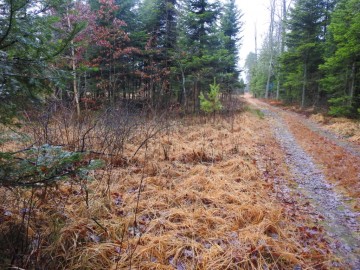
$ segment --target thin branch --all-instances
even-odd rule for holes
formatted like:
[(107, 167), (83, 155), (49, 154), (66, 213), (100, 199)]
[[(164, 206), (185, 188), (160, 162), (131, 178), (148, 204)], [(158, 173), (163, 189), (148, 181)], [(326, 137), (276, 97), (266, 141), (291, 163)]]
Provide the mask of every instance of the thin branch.
[(135, 157), (138, 152), (149, 140), (153, 138), (161, 131), (172, 126), (173, 125), (169, 125), (159, 129), (155, 132), (147, 137), (140, 145), (134, 153), (132, 157), (132, 159)]
[[(4, 42), (4, 41), (8, 36), (9, 35), (12, 28), (13, 23), (13, 19), (15, 12), (15, 10), (13, 8), (13, 0), (10, 0), (10, 6), (9, 23), (7, 29), (3, 37), (1, 38), (0, 39), (0, 44)], [(0, 47), (1, 50), (3, 48), (1, 47)]]

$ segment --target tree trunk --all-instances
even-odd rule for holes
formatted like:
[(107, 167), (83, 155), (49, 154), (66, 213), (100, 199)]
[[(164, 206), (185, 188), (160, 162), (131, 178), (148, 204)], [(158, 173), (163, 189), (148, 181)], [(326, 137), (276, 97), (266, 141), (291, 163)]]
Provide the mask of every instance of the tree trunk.
[(199, 112), (200, 106), (200, 101), (199, 97), (201, 90), (199, 85), (200, 79), (199, 75), (198, 73), (195, 79), (194, 90), (194, 112)]
[(306, 92), (307, 78), (307, 65), (305, 62), (304, 67), (303, 82), (302, 91), (301, 108), (302, 109), (304, 108), (305, 104), (305, 96)]
[(287, 9), (286, 4), (287, 6), (286, 0), (283, 0), (282, 7), (282, 12), (281, 29), (281, 52), (282, 54), (285, 50), (285, 40), (286, 26), (285, 22), (287, 15)]
[(272, 71), (272, 66), (273, 54), (271, 51), (271, 55), (269, 63), (268, 74), (266, 88), (265, 94), (265, 98), (267, 99), (269, 98), (270, 84), (271, 77)]
[[(77, 85), (76, 66), (76, 61), (75, 54), (74, 43), (72, 39), (70, 43), (71, 53), (71, 61), (72, 69), (73, 83), (74, 99), (76, 107), (77, 115), (79, 118), (81, 114), (79, 100), (79, 95)], [(71, 28), (71, 24), (69, 15), (68, 8), (67, 9), (67, 20), (69, 29)]]
[[(284, 42), (286, 30), (286, 26), (285, 22), (287, 14), (286, 0), (283, 0), (282, 3), (282, 18), (280, 24), (281, 30), (280, 51), (280, 55), (284, 55), (283, 54), (285, 50), (285, 40)], [(279, 70), (277, 88), (276, 94), (276, 98), (278, 101), (280, 94), (281, 78), (281, 74)]]
[(351, 74), (351, 81), (349, 91), (349, 98), (348, 105), (351, 106), (352, 106), (352, 105), (354, 94), (355, 85), (356, 65), (355, 60), (352, 65)]
[(183, 96), (183, 105), (186, 111), (187, 103), (186, 89), (185, 85), (186, 81), (184, 70), (185, 69), (181, 68), (182, 80)]
[(272, 0), (271, 3), (271, 17), (269, 33), (269, 39), (270, 53), (270, 57), (268, 71), (268, 76), (267, 81), (265, 94), (265, 98), (268, 99), (269, 97), (270, 83), (272, 71), (273, 61), (273, 37), (274, 23), (275, 5), (275, 0)]

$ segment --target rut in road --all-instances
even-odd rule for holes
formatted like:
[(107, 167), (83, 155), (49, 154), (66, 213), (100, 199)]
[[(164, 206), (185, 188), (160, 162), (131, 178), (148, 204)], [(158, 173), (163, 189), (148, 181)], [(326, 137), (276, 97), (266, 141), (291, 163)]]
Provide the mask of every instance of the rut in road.
[(326, 179), (324, 175), (312, 159), (299, 145), (287, 126), (283, 121), (281, 117), (276, 111), (268, 109), (264, 106), (259, 106), (251, 102), (262, 110), (265, 115), (271, 119), (274, 124), (272, 126), (275, 137), (286, 155), (286, 162), (298, 186), (298, 190), (302, 193), (304, 199), (310, 202), (312, 206), (324, 219), (322, 224), (331, 238), (335, 239), (333, 247), (334, 251), (350, 265), (354, 269), (360, 269), (360, 257), (359, 253), (360, 247), (360, 239), (358, 235), (360, 230), (358, 221), (359, 213), (355, 213), (349, 208), (345, 202), (347, 199), (335, 192), (332, 185)]
[[(323, 137), (327, 138), (332, 142), (338, 146), (344, 149), (353, 156), (360, 157), (360, 146), (353, 144), (348, 142), (336, 135), (326, 130), (319, 128), (317, 124), (312, 122), (307, 119), (302, 119), (302, 124), (303, 124), (309, 129), (322, 136)], [(295, 116), (297, 114), (294, 112), (286, 112), (288, 113)]]

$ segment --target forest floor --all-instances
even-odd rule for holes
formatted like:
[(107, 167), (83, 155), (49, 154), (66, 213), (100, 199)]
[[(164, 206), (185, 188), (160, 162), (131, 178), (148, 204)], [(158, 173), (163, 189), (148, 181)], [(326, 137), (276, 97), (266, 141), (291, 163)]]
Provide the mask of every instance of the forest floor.
[[(359, 269), (359, 191), (360, 161), (357, 145), (342, 139), (300, 115), (277, 108), (248, 97), (233, 100), (239, 106), (235, 111), (212, 117), (195, 116), (175, 117), (164, 126), (159, 120), (147, 120), (129, 130), (118, 114), (114, 115), (115, 128), (123, 124), (126, 132), (117, 129), (111, 134), (109, 130), (114, 127), (106, 121), (93, 128), (80, 130), (78, 125), (67, 122), (69, 118), (55, 115), (47, 127), (47, 137), (58, 145), (65, 145), (70, 135), (86, 138), (87, 146), (97, 152), (116, 149), (120, 133), (124, 135), (120, 154), (108, 156), (106, 167), (95, 171), (91, 182), (63, 182), (46, 189), (0, 188), (0, 268), (29, 269), (158, 269), (177, 270), (196, 269), (201, 270), (212, 269), (285, 269), (301, 270), (310, 269)], [(15, 150), (24, 146), (11, 144), (2, 146)], [(34, 131), (40, 132), (35, 122)], [(99, 143), (105, 141), (106, 145), (102, 148)]]
[[(305, 202), (313, 209), (312, 215), (314, 222), (323, 226), (327, 234), (331, 236), (333, 243), (331, 244), (333, 251), (350, 263), (353, 269), (360, 269), (360, 240), (359, 236), (360, 228), (359, 224), (360, 166), (360, 149), (357, 138), (358, 133), (349, 140), (325, 126), (308, 119), (303, 115), (272, 106), (264, 102), (252, 98), (246, 94), (245, 99), (251, 104), (262, 111), (269, 122), (271, 127), (271, 132), (278, 145), (286, 156), (285, 161), (289, 168), (294, 185), (280, 181), (278, 188), (283, 189), (283, 193), (292, 192), (291, 201)], [(265, 146), (264, 153), (269, 153)], [(270, 166), (273, 171), (277, 166)], [(264, 137), (268, 136), (269, 130), (267, 131)]]

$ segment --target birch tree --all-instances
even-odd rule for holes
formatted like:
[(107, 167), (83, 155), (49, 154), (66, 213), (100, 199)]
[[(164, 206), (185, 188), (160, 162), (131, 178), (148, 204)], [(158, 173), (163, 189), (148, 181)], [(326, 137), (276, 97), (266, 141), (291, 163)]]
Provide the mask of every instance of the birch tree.
[(267, 82), (266, 84), (265, 97), (266, 99), (269, 98), (270, 82), (273, 71), (273, 67), (274, 47), (274, 43), (273, 39), (274, 31), (274, 27), (275, 23), (274, 19), (275, 15), (275, 0), (271, 0), (270, 3), (270, 21), (268, 37), (269, 37), (269, 44), (270, 56), (268, 68)]

